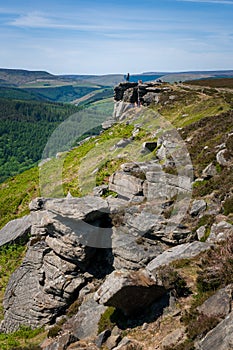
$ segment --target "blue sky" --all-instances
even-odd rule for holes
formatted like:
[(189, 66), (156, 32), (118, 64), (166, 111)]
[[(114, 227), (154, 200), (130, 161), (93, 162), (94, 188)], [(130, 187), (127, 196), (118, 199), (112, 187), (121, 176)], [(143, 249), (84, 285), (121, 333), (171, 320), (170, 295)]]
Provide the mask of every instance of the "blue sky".
[(104, 0), (10, 0), (6, 1), (0, 0), (0, 48), (0, 67), (39, 70), (46, 70), (55, 74), (98, 74), (155, 71), (172, 71), (233, 69), (233, 0)]

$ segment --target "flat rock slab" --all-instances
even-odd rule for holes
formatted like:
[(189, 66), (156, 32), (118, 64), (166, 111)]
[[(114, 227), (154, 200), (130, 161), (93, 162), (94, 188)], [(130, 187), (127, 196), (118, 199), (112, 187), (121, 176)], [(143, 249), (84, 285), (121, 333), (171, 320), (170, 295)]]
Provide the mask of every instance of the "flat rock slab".
[(1, 246), (7, 243), (14, 241), (19, 238), (23, 238), (30, 232), (32, 225), (40, 223), (43, 216), (43, 212), (39, 212), (41, 213), (32, 213), (28, 215), (18, 219), (13, 220), (7, 223), (0, 231), (0, 246)]
[(184, 259), (190, 259), (209, 249), (210, 249), (211, 245), (207, 243), (195, 241), (196, 242), (182, 244), (178, 246), (172, 248), (165, 251), (154, 259), (146, 266), (146, 270), (154, 275), (156, 275), (157, 269), (169, 264), (174, 261)]

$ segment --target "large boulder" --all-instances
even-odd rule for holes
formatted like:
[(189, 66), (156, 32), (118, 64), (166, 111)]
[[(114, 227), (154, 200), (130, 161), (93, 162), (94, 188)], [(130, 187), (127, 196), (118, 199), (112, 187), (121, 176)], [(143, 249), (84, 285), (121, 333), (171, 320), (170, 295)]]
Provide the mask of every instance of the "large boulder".
[(122, 269), (131, 270), (137, 270), (144, 267), (156, 256), (162, 253), (163, 249), (161, 244), (152, 240), (139, 236), (135, 237), (127, 232), (124, 227), (113, 228), (113, 248), (112, 250), (114, 259), (113, 266), (118, 270)]
[(150, 276), (145, 270), (141, 270), (136, 272), (128, 272), (121, 270), (113, 272), (107, 277), (105, 281), (95, 294), (95, 300), (104, 305), (108, 306), (112, 306), (117, 308), (121, 310), (125, 315), (130, 316), (137, 314), (143, 311), (146, 307), (150, 305), (166, 293), (165, 289), (161, 286), (157, 285), (156, 281), (152, 278)]
[(200, 313), (208, 317), (212, 317), (225, 318), (231, 311), (232, 304), (233, 290), (233, 285), (229, 285), (226, 287), (221, 289), (209, 298), (200, 306), (198, 308), (199, 313)]

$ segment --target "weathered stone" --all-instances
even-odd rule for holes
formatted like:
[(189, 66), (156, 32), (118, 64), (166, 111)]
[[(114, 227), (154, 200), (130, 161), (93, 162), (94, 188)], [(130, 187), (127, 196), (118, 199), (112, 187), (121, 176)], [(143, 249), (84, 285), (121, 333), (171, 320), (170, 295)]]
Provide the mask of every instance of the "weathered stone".
[(47, 199), (43, 198), (37, 197), (39, 198), (36, 198), (29, 203), (29, 207), (30, 211), (36, 211), (40, 210), (44, 208), (44, 205), (46, 200)]
[(116, 348), (116, 346), (120, 343), (121, 339), (122, 339), (120, 335), (119, 334), (117, 335), (112, 335), (107, 339), (106, 346), (109, 350), (111, 350), (115, 348)]
[(83, 303), (79, 309), (78, 313), (70, 319), (63, 325), (63, 329), (70, 332), (79, 339), (86, 339), (92, 337), (96, 337), (98, 332), (98, 324), (100, 320), (102, 314), (105, 312), (106, 308), (105, 306), (99, 304), (90, 298), (90, 299)]
[(157, 104), (159, 102), (160, 98), (160, 94), (155, 92), (150, 92), (146, 93), (143, 97), (143, 105), (144, 103), (147, 107), (148, 106), (154, 103), (155, 104)]
[(117, 121), (113, 119), (110, 119), (106, 120), (106, 121), (102, 123), (102, 127), (105, 131), (106, 130), (112, 127), (116, 122)]
[(93, 190), (93, 195), (99, 197), (100, 197), (106, 193), (108, 189), (108, 185), (100, 185), (102, 186), (95, 187)]
[(183, 244), (180, 245), (167, 250), (166, 251), (159, 255), (154, 259), (147, 265), (146, 270), (147, 270), (155, 276), (157, 275), (156, 273), (158, 269), (170, 264), (172, 262), (177, 260), (186, 259), (191, 259), (203, 252), (209, 249), (210, 249), (210, 244), (196, 241), (195, 242)]
[(199, 241), (203, 239), (205, 236), (206, 231), (206, 227), (204, 226), (202, 226), (198, 228), (196, 232), (197, 234), (198, 239)]
[(77, 342), (76, 342), (70, 345), (67, 349), (68, 350), (99, 350), (98, 348), (93, 342), (89, 341), (79, 341)]
[(161, 244), (157, 244), (152, 241), (148, 239), (143, 238), (140, 236), (136, 237), (124, 231), (123, 228), (119, 227), (114, 229), (113, 239), (113, 250), (112, 250), (114, 258), (113, 265), (116, 269), (121, 270), (119, 269), (135, 270), (144, 267), (156, 256), (160, 254), (163, 250)]
[(207, 206), (206, 202), (203, 200), (194, 200), (192, 204), (191, 210), (190, 211), (190, 215), (193, 216), (197, 216), (197, 215), (205, 210)]
[(173, 331), (166, 336), (162, 341), (161, 346), (162, 344), (162, 349), (172, 348), (179, 344), (182, 340), (183, 342), (186, 337), (185, 336), (185, 327), (181, 327)]
[(140, 343), (135, 340), (130, 339), (126, 337), (119, 343), (119, 345), (113, 349), (116, 350), (144, 350), (144, 348)]
[(140, 179), (122, 172), (116, 172), (110, 177), (109, 182), (109, 189), (116, 192), (120, 195), (127, 198), (131, 198), (133, 196), (138, 195), (142, 195), (142, 187), (143, 181)]
[(137, 83), (125, 82), (123, 83), (121, 83), (114, 88), (114, 99), (115, 101), (119, 101), (123, 100), (124, 94), (124, 92), (130, 89), (131, 89), (132, 92), (132, 89), (138, 85)]
[(211, 163), (203, 170), (202, 175), (203, 178), (207, 178), (207, 179), (212, 177), (216, 175), (217, 175), (217, 171), (215, 165), (212, 163)]
[(93, 199), (93, 196), (86, 196), (81, 198), (69, 198), (47, 199), (44, 204), (42, 208), (56, 214), (59, 214), (63, 216), (68, 217), (75, 219), (80, 220), (92, 221), (101, 217), (103, 214), (108, 212), (108, 205), (106, 201), (102, 198), (98, 198)]
[(107, 340), (111, 335), (111, 331), (108, 329), (100, 333), (95, 341), (95, 345), (96, 344), (98, 348), (102, 348), (101, 347)]
[(37, 213), (32, 213), (28, 215), (18, 219), (13, 220), (7, 223), (0, 231), (0, 246), (4, 245), (5, 244), (16, 240), (21, 238), (24, 239), (30, 234), (32, 225), (36, 224), (40, 224), (41, 221), (44, 215), (44, 213), (36, 212)]
[(195, 344), (195, 349), (198, 350), (229, 350), (233, 349), (233, 312), (232, 312), (221, 322), (212, 330), (200, 341)]
[(208, 317), (214, 317), (225, 318), (231, 311), (232, 302), (233, 290), (233, 285), (229, 285), (226, 287), (221, 289), (208, 299), (200, 306), (197, 308), (199, 312), (200, 313), (207, 316)]
[(136, 163), (125, 163), (120, 166), (122, 167), (120, 167), (122, 171), (131, 173), (133, 171), (140, 169), (139, 165)]
[(134, 104), (123, 101), (116, 101), (114, 105), (113, 118), (116, 121), (120, 121), (124, 120), (127, 115), (128, 115), (130, 109), (131, 110), (134, 106)]
[(217, 153), (216, 158), (217, 162), (222, 166), (227, 166), (228, 164), (228, 162), (225, 155), (227, 150), (226, 149), (222, 149), (224, 150), (221, 150)]
[[(18, 329), (20, 325), (24, 324), (34, 328), (51, 323), (64, 309), (68, 307), (73, 295), (77, 295), (80, 289), (85, 285), (86, 281), (84, 274), (96, 252), (96, 248), (88, 247), (88, 239), (93, 234), (95, 244), (108, 242), (108, 247), (111, 247), (111, 230), (103, 229), (105, 236), (101, 238), (100, 219), (105, 224), (110, 212), (122, 205), (122, 201), (115, 199), (105, 200), (90, 196), (82, 199), (75, 198), (67, 199), (47, 199), (42, 201), (40, 206), (32, 205), (34, 209), (39, 208), (38, 212), (33, 211), (30, 215), (36, 218), (37, 224), (31, 227), (31, 238), (28, 244), (28, 251), (22, 264), (13, 274), (6, 289), (3, 305), (5, 310), (4, 320), (1, 327), (3, 332), (10, 332)], [(108, 266), (112, 263), (106, 253), (105, 262), (92, 267), (93, 273), (103, 273), (104, 266)]]
[(225, 240), (233, 231), (233, 225), (225, 221), (222, 221), (216, 224), (215, 222), (213, 225), (212, 225), (210, 234), (207, 240), (209, 242), (213, 242)]
[(131, 143), (131, 140), (129, 139), (123, 139), (119, 141), (118, 141), (115, 146), (117, 148), (123, 148), (127, 146), (127, 145)]
[(165, 289), (162, 287), (157, 285), (155, 280), (150, 277), (146, 271), (130, 272), (126, 272), (122, 270), (118, 270), (111, 273), (106, 279), (102, 286), (98, 290), (95, 294), (95, 299), (101, 304), (109, 306), (113, 306), (120, 309), (126, 315), (132, 315), (142, 311), (153, 302), (158, 299), (165, 293)]
[(77, 341), (77, 339), (74, 335), (67, 333), (65, 333), (57, 337), (55, 341), (51, 342), (48, 346), (42, 346), (42, 349), (45, 350), (66, 350), (70, 344), (71, 344)]

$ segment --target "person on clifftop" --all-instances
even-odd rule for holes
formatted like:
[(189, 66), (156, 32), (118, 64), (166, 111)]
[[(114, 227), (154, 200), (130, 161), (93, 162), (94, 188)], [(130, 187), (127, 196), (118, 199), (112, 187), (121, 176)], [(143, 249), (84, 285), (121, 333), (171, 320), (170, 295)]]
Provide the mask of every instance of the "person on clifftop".
[(129, 82), (130, 76), (129, 72), (128, 74), (127, 72), (126, 81)]

